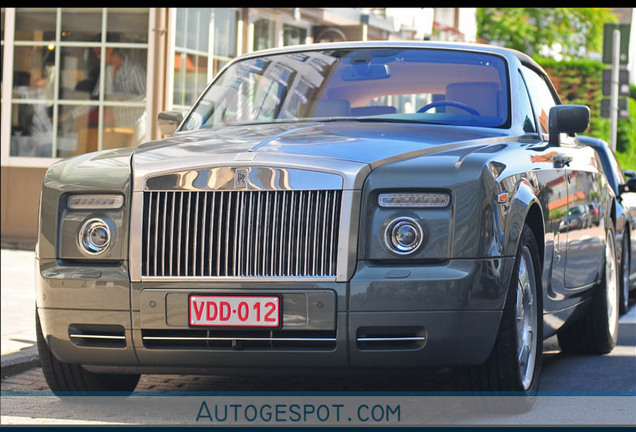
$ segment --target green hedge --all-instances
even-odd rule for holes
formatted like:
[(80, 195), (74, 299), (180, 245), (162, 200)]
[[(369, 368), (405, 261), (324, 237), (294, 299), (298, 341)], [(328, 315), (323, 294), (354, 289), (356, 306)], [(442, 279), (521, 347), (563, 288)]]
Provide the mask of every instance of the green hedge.
[[(601, 62), (588, 60), (557, 61), (553, 59), (535, 58), (538, 63), (546, 70), (557, 90), (563, 103), (581, 104), (590, 106), (591, 116), (590, 126), (585, 134), (597, 137), (609, 142), (610, 127), (608, 119), (602, 118), (600, 114), (602, 95), (602, 72), (607, 66)], [(632, 97), (628, 98), (629, 106), (629, 119), (619, 120), (617, 130), (617, 157), (623, 169), (636, 169), (636, 100), (633, 99), (635, 91), (632, 91)]]

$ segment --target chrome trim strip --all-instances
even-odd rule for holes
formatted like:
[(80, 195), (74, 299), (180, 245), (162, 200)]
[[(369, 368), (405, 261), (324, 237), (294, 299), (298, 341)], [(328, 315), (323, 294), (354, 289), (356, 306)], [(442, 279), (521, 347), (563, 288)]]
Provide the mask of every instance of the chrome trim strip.
[(96, 339), (100, 339), (119, 340), (124, 340), (127, 338), (124, 336), (95, 335), (87, 334), (70, 334), (71, 339), (72, 338), (77, 338)]
[[(185, 237), (185, 241), (184, 245), (185, 251), (185, 267), (184, 271), (186, 276), (189, 276), (188, 271), (190, 267), (189, 264), (189, 240), (190, 226), (191, 204), (191, 192), (186, 192), (188, 197), (187, 211), (185, 214), (186, 218)], [(181, 255), (177, 256), (180, 260)]]
[(163, 223), (162, 246), (162, 256), (161, 254), (162, 260), (161, 264), (162, 272), (162, 276), (166, 275), (165, 274), (165, 267), (166, 245), (166, 239), (167, 217), (167, 205), (168, 193), (165, 191), (164, 196)]
[(378, 338), (372, 337), (365, 337), (363, 338), (357, 338), (357, 342), (375, 342), (398, 341), (424, 341), (428, 338), (424, 337), (376, 337)]
[(213, 230), (215, 219), (215, 211), (216, 197), (217, 193), (216, 192), (212, 194), (211, 207), (210, 217), (209, 230), (209, 239), (208, 243), (209, 247), (209, 262), (210, 274), (212, 271), (212, 265), (214, 248), (213, 239), (213, 234), (214, 230)]
[[(146, 250), (146, 273), (149, 273), (150, 269), (150, 237), (149, 235), (147, 239)], [(150, 209), (152, 206), (153, 193), (148, 196), (148, 210), (146, 222), (148, 227), (150, 227), (150, 222), (151, 214)]]
[(216, 233), (217, 233), (216, 239), (217, 247), (216, 265), (217, 277), (220, 276), (221, 258), (221, 240), (220, 235), (222, 232), (222, 221), (224, 194), (223, 192), (218, 192), (220, 195), (219, 211), (219, 215)]
[(197, 249), (198, 227), (198, 223), (199, 203), (200, 197), (199, 199), (200, 192), (192, 192), (195, 194), (196, 202), (194, 210), (194, 218), (193, 241), (193, 255), (192, 264), (193, 276), (196, 276), (197, 272)]
[[(225, 270), (225, 274), (228, 274), (229, 254), (230, 231), (231, 221), (230, 216), (231, 218), (231, 212), (232, 194), (228, 192), (227, 201), (227, 208), (225, 222), (225, 261), (224, 266)], [(224, 194), (226, 192), (220, 192)]]
[(251, 277), (247, 280), (245, 276), (190, 276), (156, 277), (150, 276), (141, 278), (145, 282), (292, 282), (296, 281), (301, 282), (321, 282), (334, 281), (337, 279), (333, 276), (261, 276)]
[(247, 232), (246, 255), (246, 265), (244, 275), (249, 277), (251, 274), (252, 250), (253, 241), (252, 240), (252, 222), (253, 194), (249, 194), (249, 202), (247, 224)]
[(203, 197), (204, 195), (203, 212), (202, 219), (201, 242), (201, 257), (200, 261), (201, 271), (201, 276), (203, 276), (205, 268), (204, 261), (205, 256), (205, 252), (209, 249), (209, 244), (205, 244), (205, 237), (207, 221), (207, 198), (208, 194), (204, 192)]
[(181, 261), (180, 256), (181, 258), (181, 251), (182, 237), (181, 233), (183, 222), (183, 207), (184, 193), (183, 192), (174, 195), (174, 198), (179, 197), (179, 222), (178, 226), (177, 245), (177, 257), (180, 257), (177, 261), (177, 274), (180, 275)]
[(275, 267), (275, 254), (276, 246), (277, 242), (280, 242), (280, 227), (278, 207), (278, 198), (279, 192), (274, 190), (274, 201), (273, 206), (272, 225), (273, 229), (272, 234), (272, 239), (270, 247), (270, 262), (269, 275), (277, 275)]
[(171, 213), (171, 219), (170, 240), (170, 244), (169, 261), (170, 265), (169, 269), (171, 274), (173, 274), (173, 260), (174, 238), (174, 226), (175, 210), (175, 206), (176, 194), (173, 194), (172, 198)]
[(160, 193), (156, 193), (155, 198), (155, 213), (154, 217), (155, 225), (154, 253), (153, 259), (154, 273), (155, 277), (157, 274), (157, 260), (158, 252), (157, 254), (158, 248), (158, 237), (159, 215), (159, 203)]
[(194, 191), (269, 190), (299, 190), (304, 189), (321, 190), (342, 189), (344, 183), (342, 175), (320, 171), (314, 171), (302, 169), (262, 166), (250, 166), (247, 173), (246, 188), (237, 188), (234, 183), (235, 173), (238, 168), (246, 169), (244, 166), (218, 166), (174, 171), (160, 174), (149, 174), (144, 180), (143, 191), (174, 191), (179, 190)]
[[(361, 191), (358, 190), (354, 191), (346, 190), (342, 192), (342, 199), (340, 207), (340, 216), (339, 223), (337, 227), (338, 242), (336, 276), (336, 280), (342, 282), (348, 281), (352, 277), (355, 270), (357, 255), (357, 246), (360, 214), (361, 198)], [(338, 208), (337, 198), (336, 194), (336, 203), (333, 208)], [(333, 252), (333, 242), (331, 246)], [(334, 274), (331, 270), (329, 274)]]
[(335, 338), (286, 338), (282, 337), (276, 338), (277, 337), (258, 338), (236, 337), (172, 337), (150, 336), (143, 336), (142, 340), (156, 340), (179, 341), (255, 341), (301, 341), (324, 342), (334, 342), (338, 340)]

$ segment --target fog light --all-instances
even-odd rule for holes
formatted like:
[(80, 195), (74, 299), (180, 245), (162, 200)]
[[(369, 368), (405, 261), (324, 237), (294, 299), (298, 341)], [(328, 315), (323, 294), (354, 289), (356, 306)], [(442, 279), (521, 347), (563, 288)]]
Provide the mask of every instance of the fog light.
[(392, 252), (403, 255), (409, 254), (415, 252), (423, 242), (423, 231), (420, 225), (414, 219), (406, 217), (400, 217), (390, 222), (386, 227), (384, 239), (387, 246)]
[(79, 241), (80, 245), (85, 252), (92, 255), (96, 255), (101, 253), (108, 248), (111, 240), (111, 232), (107, 223), (101, 219), (97, 218), (93, 218), (85, 222), (80, 231), (79, 236)]

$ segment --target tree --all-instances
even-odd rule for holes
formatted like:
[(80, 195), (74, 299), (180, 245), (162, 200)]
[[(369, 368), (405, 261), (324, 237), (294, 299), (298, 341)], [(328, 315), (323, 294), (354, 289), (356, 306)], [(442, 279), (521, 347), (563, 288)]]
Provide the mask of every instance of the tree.
[(580, 58), (588, 52), (602, 52), (603, 25), (608, 22), (617, 22), (617, 16), (608, 8), (477, 8), (477, 30), (478, 36), (490, 42), (521, 51), (531, 56), (538, 55), (542, 47), (551, 48), (557, 44), (561, 45), (561, 53), (567, 58)]

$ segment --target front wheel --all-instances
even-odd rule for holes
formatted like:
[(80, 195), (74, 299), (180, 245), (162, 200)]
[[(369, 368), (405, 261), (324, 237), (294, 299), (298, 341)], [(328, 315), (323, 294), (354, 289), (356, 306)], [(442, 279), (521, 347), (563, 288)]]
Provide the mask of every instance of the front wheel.
[[(485, 392), (513, 392), (525, 398), (507, 398), (524, 411), (531, 407), (535, 399), (526, 397), (533, 395), (538, 387), (542, 355), (542, 297), (539, 252), (536, 240), (530, 228), (526, 224), (522, 232), (516, 255), (514, 267), (500, 325), (494, 347), (485, 363), (479, 366), (457, 371), (460, 378), (460, 387), (467, 387), (470, 391)], [(502, 408), (506, 409), (504, 397)]]
[(586, 315), (561, 331), (557, 336), (561, 349), (564, 353), (581, 354), (606, 354), (612, 351), (616, 344), (618, 335), (618, 302), (619, 296), (614, 228), (610, 227), (607, 234), (604, 259), (605, 263), (601, 282), (596, 286)]
[(44, 376), (49, 387), (56, 395), (65, 396), (85, 395), (96, 392), (115, 392), (127, 394), (133, 392), (140, 378), (139, 374), (98, 374), (87, 371), (80, 365), (63, 362), (57, 359), (48, 346), (43, 334), (38, 314), (36, 309), (36, 334), (38, 351), (40, 362)]

